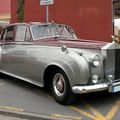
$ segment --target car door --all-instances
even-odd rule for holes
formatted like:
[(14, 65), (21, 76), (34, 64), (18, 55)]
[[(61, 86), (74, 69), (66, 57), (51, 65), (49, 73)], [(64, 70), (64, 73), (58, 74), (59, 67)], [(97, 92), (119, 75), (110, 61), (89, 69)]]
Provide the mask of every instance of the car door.
[(3, 70), (17, 77), (25, 80), (26, 81), (30, 82), (35, 83), (35, 84), (40, 83), (41, 78), (40, 73), (40, 68), (37, 61), (34, 50), (35, 50), (35, 47), (31, 41), (33, 41), (32, 40), (29, 27), (28, 27), (25, 25), (17, 25), (16, 27), (15, 25), (15, 30), (14, 41), (9, 43), (10, 44), (5, 44), (7, 43), (6, 40), (2, 48), (4, 52), (7, 52), (7, 56), (4, 54), (2, 54), (2, 58), (5, 58), (2, 61), (2, 66)]
[(9, 60), (9, 49), (13, 48), (14, 46), (14, 37), (15, 33), (14, 35), (15, 30), (14, 32), (15, 27), (14, 26), (11, 26), (7, 27), (5, 30), (4, 28), (4, 32), (3, 30), (1, 35), (0, 42), (0, 48), (1, 54), (0, 52), (1, 64), (1, 70), (7, 72), (11, 71), (12, 68), (10, 67)]
[(25, 25), (16, 25), (15, 28), (15, 32), (14, 43), (9, 44), (9, 46), (8, 51), (7, 49), (9, 55), (7, 56), (9, 56), (8, 60), (9, 58), (8, 64), (9, 62), (9, 68), (6, 70), (10, 70), (8, 72), (18, 77), (18, 76), (22, 78), (23, 76), (23, 79), (26, 75), (27, 69), (25, 63), (25, 61), (27, 57), (27, 45), (28, 47), (30, 43), (29, 39), (30, 41), (30, 35), (28, 35), (29, 31), (28, 27)]

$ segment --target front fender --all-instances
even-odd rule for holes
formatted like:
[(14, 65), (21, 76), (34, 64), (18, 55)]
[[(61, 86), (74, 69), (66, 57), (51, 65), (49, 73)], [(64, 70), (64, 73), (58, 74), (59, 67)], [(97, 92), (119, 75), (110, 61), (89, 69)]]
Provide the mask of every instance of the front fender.
[(87, 84), (89, 79), (90, 75), (89, 63), (88, 62), (85, 58), (85, 57), (79, 55), (79, 54), (73, 52), (71, 53), (66, 53), (68, 54), (63, 57), (58, 59), (51, 63), (47, 66), (46, 67), (46, 68), (52, 65), (53, 67), (53, 65), (57, 66), (63, 70), (66, 74), (69, 80), (71, 87), (75, 85), (82, 84)]
[(83, 56), (78, 53), (72, 52), (68, 54), (70, 55), (69, 56), (74, 59), (73, 60), (74, 62), (73, 63), (75, 64), (71, 64), (72, 70), (74, 72), (75, 80), (75, 84), (73, 85), (78, 84), (76, 85), (81, 84), (87, 84), (89, 80), (90, 76), (90, 68), (88, 60), (87, 61), (86, 57)]
[(46, 66), (46, 69), (50, 67), (51, 66), (55, 66), (59, 68), (64, 71), (67, 76), (69, 80), (70, 85), (73, 86), (74, 84), (75, 79), (74, 76), (75, 76), (73, 71), (72, 70), (70, 65), (64, 61), (60, 60), (56, 60), (58, 61), (55, 61), (50, 64)]

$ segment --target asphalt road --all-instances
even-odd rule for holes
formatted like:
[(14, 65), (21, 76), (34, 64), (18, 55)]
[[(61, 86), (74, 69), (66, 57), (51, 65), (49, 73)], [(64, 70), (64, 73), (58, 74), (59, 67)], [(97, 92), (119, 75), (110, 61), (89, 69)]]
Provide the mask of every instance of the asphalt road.
[(62, 120), (64, 119), (83, 120), (120, 120), (120, 92), (115, 94), (112, 94), (105, 92), (90, 93), (90, 94), (79, 95), (78, 99), (77, 100), (73, 105), (65, 106), (58, 104), (54, 99), (49, 91), (49, 90), (44, 89), (30, 84), (14, 78), (6, 76), (0, 75), (1, 76), (0, 81), (0, 109), (15, 111), (15, 112), (30, 113), (34, 114), (39, 115), (49, 116), (54, 118), (58, 118)]

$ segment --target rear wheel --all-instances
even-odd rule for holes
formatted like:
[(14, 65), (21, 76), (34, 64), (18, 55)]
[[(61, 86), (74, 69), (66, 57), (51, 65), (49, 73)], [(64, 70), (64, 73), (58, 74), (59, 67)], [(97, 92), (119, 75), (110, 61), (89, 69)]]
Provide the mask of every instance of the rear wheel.
[(56, 101), (64, 105), (70, 104), (74, 102), (76, 98), (76, 97), (75, 93), (74, 95), (72, 91), (69, 83), (68, 78), (65, 73), (61, 70), (60, 69), (56, 71), (55, 71), (52, 76), (51, 81), (51, 90), (54, 97)]

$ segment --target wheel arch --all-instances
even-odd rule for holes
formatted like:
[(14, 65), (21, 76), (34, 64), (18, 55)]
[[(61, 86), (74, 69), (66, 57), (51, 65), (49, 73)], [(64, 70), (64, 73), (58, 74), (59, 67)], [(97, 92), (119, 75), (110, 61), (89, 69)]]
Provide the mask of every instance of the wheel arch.
[(50, 80), (51, 78), (50, 77), (53, 73), (55, 70), (60, 69), (65, 73), (68, 78), (70, 84), (72, 87), (72, 85), (74, 81), (74, 76), (72, 71), (70, 67), (69, 66), (65, 66), (67, 67), (60, 65), (56, 64), (52, 64), (48, 66), (47, 66), (44, 72), (43, 79), (45, 88), (47, 85), (47, 88), (50, 84)]

